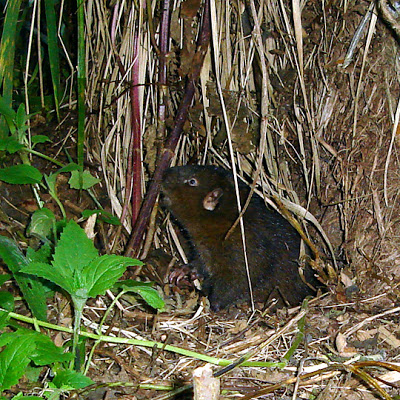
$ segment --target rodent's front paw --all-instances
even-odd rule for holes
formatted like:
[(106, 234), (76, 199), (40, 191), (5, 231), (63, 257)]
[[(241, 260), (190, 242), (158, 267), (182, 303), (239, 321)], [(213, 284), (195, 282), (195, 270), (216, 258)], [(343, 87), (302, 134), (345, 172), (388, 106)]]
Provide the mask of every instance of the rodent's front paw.
[(169, 276), (169, 282), (179, 287), (186, 286), (192, 286), (193, 282), (194, 281), (199, 278), (199, 275), (196, 270), (193, 269), (190, 264), (187, 264), (175, 269)]

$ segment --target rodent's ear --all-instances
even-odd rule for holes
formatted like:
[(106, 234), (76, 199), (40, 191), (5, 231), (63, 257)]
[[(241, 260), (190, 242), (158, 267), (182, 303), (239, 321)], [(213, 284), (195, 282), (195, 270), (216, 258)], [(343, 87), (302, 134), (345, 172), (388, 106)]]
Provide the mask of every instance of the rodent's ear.
[(219, 200), (223, 194), (223, 190), (221, 188), (217, 188), (207, 194), (203, 200), (203, 205), (204, 209), (211, 211), (214, 211), (217, 206), (218, 206), (219, 202)]

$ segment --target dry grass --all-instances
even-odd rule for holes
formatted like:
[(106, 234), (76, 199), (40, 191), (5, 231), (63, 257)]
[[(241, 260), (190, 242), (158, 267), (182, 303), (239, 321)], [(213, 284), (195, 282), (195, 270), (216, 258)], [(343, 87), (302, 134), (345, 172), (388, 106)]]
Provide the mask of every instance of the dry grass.
[[(217, 164), (234, 170), (248, 183), (256, 182), (256, 190), (270, 199), (275, 196), (305, 224), (308, 233), (319, 246), (328, 265), (334, 266), (331, 252), (322, 236), (326, 234), (342, 272), (338, 288), (333, 281), (332, 294), (315, 302), (307, 312), (304, 338), (283, 370), (255, 367), (238, 367), (222, 378), (227, 398), (252, 398), (249, 394), (280, 381), (265, 398), (369, 398), (394, 396), (399, 390), (369, 377), (379, 377), (387, 382), (400, 380), (399, 373), (358, 364), (362, 357), (368, 360), (399, 362), (398, 287), (400, 281), (399, 180), (398, 156), (399, 84), (398, 45), (382, 22), (371, 13), (350, 54), (349, 47), (359, 25), (369, 11), (369, 3), (333, 0), (329, 2), (310, 1), (305, 3), (274, 0), (263, 2), (261, 9), (251, 0), (247, 3), (218, 1), (212, 2), (212, 44), (204, 64), (190, 117), (173, 159), (173, 164), (185, 164), (190, 161)], [(151, 37), (149, 14), (133, 2), (122, 3), (121, 8), (105, 8), (104, 2), (87, 2), (88, 39), (88, 102), (93, 112), (88, 124), (92, 137), (91, 155), (102, 163), (106, 188), (115, 214), (121, 215), (125, 197), (128, 151), (131, 138), (131, 110), (128, 89), (132, 79), (133, 45), (135, 38), (139, 40), (140, 123), (142, 135), (143, 182), (150, 180), (162, 132), (171, 127), (183, 88), (182, 79), (190, 66), (199, 21), (190, 4), (173, 4), (166, 103), (167, 119), (159, 119), (160, 101), (166, 88), (158, 86), (158, 58), (153, 43), (158, 41), (160, 10), (158, 1), (151, 4), (155, 37)], [(250, 352), (252, 361), (281, 361), (298, 334), (297, 313), (272, 315), (210, 315), (191, 298), (180, 308), (171, 294), (166, 314), (153, 321), (151, 328), (138, 321), (138, 313), (126, 324), (141, 327), (143, 336), (166, 340), (177, 345), (233, 361)], [(188, 381), (194, 368), (203, 363), (193, 359), (160, 353), (143, 357), (141, 349), (135, 349), (135, 368), (141, 383)], [(171, 248), (163, 229), (159, 227), (153, 240), (155, 247)], [(123, 60), (127, 74), (121, 77), (116, 60), (116, 54)], [(318, 368), (324, 369), (322, 374), (302, 376)], [(124, 223), (127, 231), (132, 231), (128, 218)]]

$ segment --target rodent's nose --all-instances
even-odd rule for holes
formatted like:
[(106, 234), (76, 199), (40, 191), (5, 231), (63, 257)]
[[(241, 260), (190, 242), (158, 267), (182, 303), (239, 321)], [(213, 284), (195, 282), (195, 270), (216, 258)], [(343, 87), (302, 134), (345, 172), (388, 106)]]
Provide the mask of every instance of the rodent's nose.
[(160, 204), (165, 207), (167, 207), (171, 206), (171, 200), (166, 193), (161, 190), (160, 195)]

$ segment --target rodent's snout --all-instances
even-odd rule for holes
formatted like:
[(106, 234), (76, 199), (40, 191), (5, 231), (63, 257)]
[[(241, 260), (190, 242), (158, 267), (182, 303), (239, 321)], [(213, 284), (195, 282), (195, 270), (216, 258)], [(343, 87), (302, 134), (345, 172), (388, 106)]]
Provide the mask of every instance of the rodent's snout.
[(170, 198), (166, 195), (166, 193), (161, 190), (160, 195), (160, 203), (163, 207), (167, 207), (171, 206), (172, 203)]

